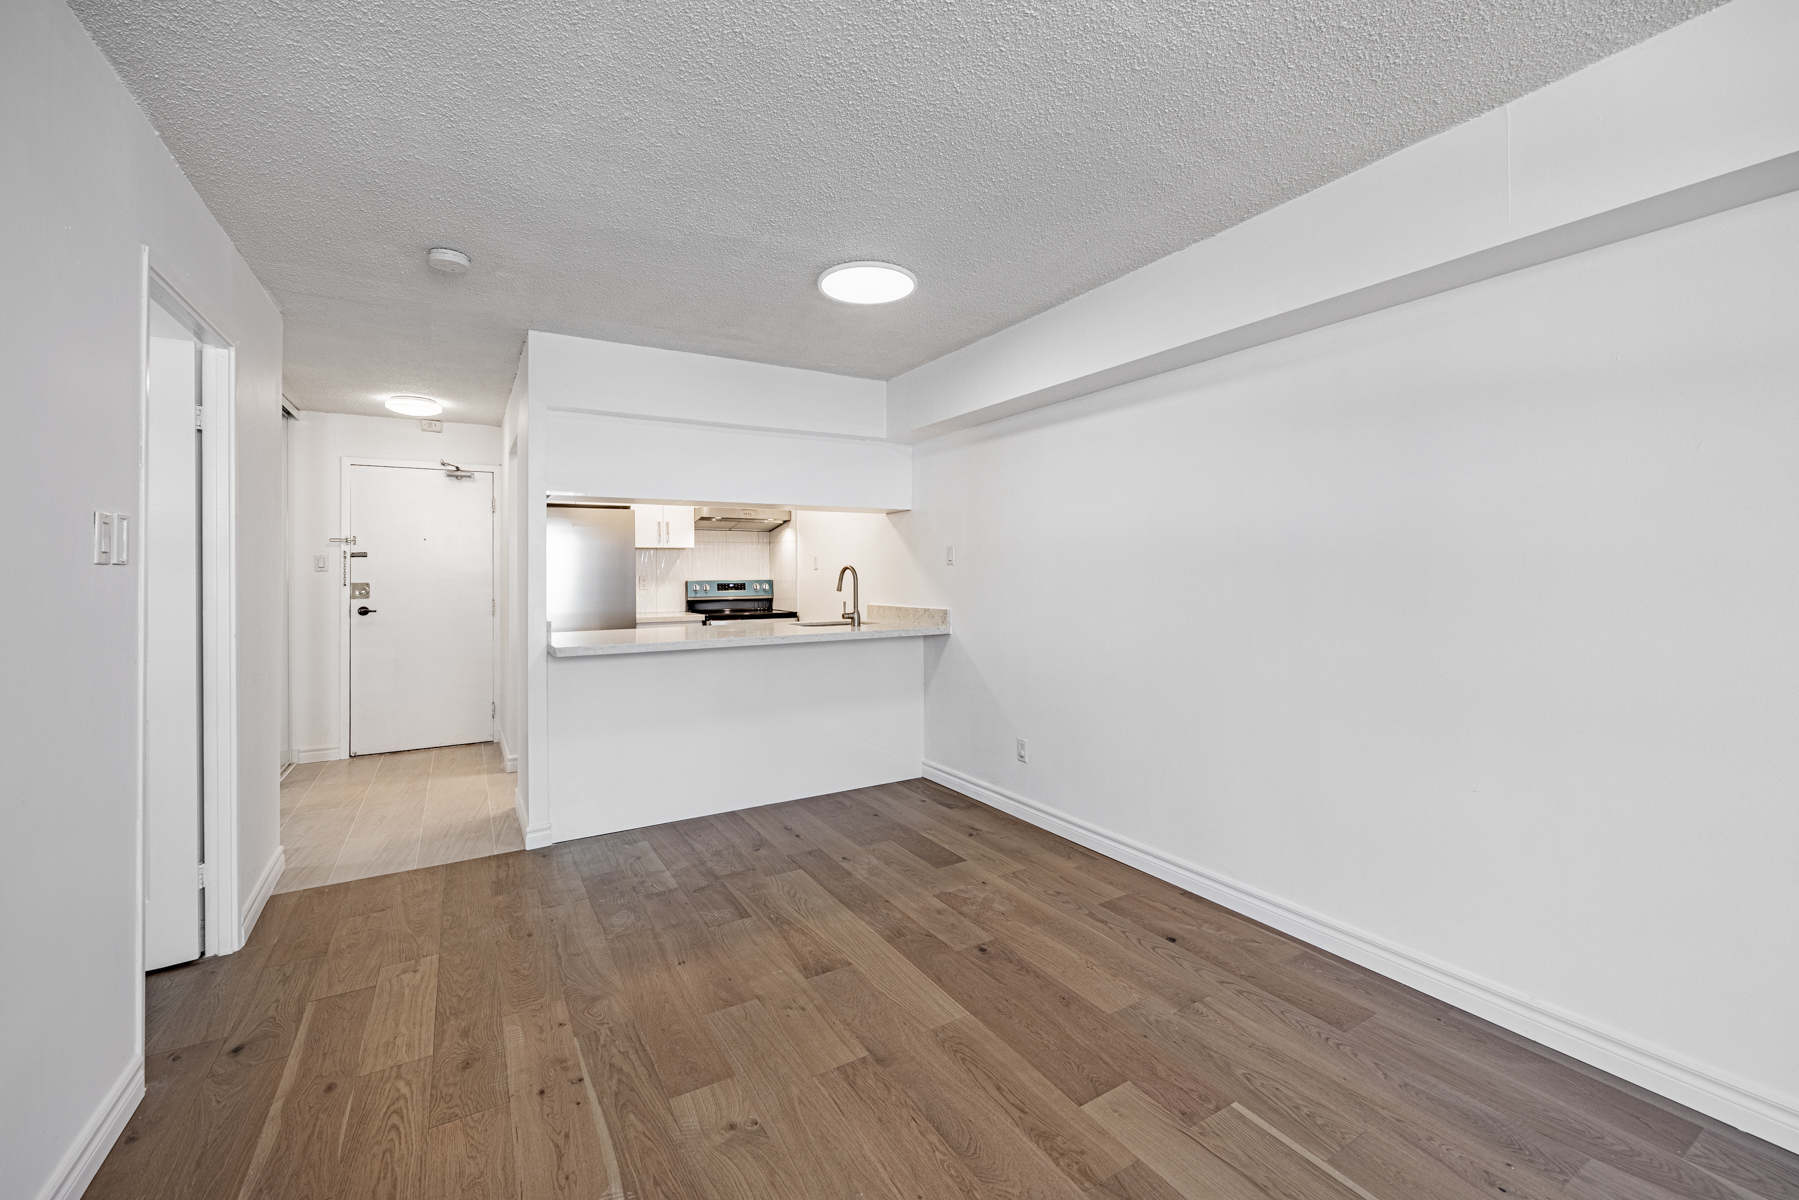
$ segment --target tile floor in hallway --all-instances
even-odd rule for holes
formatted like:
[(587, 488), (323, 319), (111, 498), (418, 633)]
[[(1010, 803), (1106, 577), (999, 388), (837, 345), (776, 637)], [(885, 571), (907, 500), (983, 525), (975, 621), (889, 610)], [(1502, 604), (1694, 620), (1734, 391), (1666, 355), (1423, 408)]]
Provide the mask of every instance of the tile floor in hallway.
[(276, 891), (285, 892), (481, 857), (524, 848), (513, 799), (517, 775), (506, 773), (498, 744), (489, 742), (296, 765), (282, 783), (282, 838), (287, 866)]

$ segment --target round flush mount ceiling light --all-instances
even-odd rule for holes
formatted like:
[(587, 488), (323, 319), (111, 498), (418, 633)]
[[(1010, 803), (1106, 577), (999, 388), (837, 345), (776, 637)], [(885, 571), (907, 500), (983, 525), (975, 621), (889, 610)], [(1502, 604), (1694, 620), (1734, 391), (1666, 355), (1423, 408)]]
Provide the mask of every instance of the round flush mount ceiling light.
[(911, 294), (916, 288), (916, 277), (912, 272), (894, 264), (875, 261), (857, 261), (842, 264), (829, 268), (818, 277), (818, 288), (827, 297), (846, 303), (862, 305), (882, 304), (899, 300)]
[(467, 254), (458, 250), (442, 247), (437, 247), (429, 250), (427, 254), (427, 262), (430, 267), (445, 274), (458, 275), (466, 273), (470, 269), (471, 259)]
[(388, 397), (385, 402), (388, 409), (406, 416), (415, 417), (429, 417), (438, 415), (444, 410), (441, 402), (427, 396), (412, 394), (400, 394)]

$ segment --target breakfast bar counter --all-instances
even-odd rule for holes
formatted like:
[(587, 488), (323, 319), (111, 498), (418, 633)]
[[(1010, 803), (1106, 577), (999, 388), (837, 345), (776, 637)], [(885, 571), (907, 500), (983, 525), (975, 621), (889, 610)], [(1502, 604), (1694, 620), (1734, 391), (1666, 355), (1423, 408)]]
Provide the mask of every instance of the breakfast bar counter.
[(789, 620), (747, 620), (711, 624), (658, 624), (629, 629), (592, 630), (552, 633), (548, 654), (560, 658), (758, 646), (942, 636), (951, 633), (946, 610), (895, 606), (869, 605), (870, 618), (857, 629), (847, 624), (807, 624)]

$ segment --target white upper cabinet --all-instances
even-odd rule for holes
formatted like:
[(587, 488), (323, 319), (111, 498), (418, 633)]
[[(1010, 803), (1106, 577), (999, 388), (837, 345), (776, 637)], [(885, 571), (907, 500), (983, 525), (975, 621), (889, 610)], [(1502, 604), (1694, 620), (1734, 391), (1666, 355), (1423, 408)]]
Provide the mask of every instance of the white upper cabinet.
[(690, 548), (695, 545), (695, 508), (691, 506), (664, 506), (662, 511), (665, 525), (666, 547), (679, 547)]
[(688, 506), (632, 505), (635, 516), (637, 548), (692, 548), (695, 543), (694, 507)]
[(663, 544), (661, 540), (663, 506), (649, 505), (633, 505), (636, 531), (636, 548), (658, 548)]

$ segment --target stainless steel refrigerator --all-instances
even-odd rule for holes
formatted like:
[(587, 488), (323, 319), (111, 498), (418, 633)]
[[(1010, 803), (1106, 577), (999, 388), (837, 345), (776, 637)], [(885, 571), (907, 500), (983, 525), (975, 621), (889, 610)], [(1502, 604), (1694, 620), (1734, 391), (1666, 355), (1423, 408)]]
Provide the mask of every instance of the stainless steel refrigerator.
[(634, 628), (636, 624), (635, 580), (636, 566), (635, 516), (629, 508), (550, 504), (548, 508), (546, 533), (547, 609), (552, 632)]

